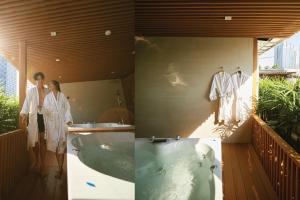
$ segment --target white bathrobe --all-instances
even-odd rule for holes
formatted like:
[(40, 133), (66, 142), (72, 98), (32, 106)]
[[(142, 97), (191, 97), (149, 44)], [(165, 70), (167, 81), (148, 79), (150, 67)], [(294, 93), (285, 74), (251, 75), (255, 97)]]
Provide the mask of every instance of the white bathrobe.
[[(20, 113), (23, 114), (29, 114), (29, 123), (27, 129), (28, 133), (28, 137), (27, 144), (28, 142), (28, 147), (34, 147), (36, 142), (38, 142), (38, 128), (37, 117), (39, 101), (39, 95), (37, 87), (35, 86), (27, 91), (27, 93), (22, 109)], [(46, 95), (48, 93), (48, 89), (46, 88), (45, 87), (45, 91)], [(42, 110), (40, 113), (43, 114)]]
[(236, 121), (244, 121), (249, 118), (251, 112), (250, 107), (251, 109), (251, 92), (252, 92), (251, 88), (249, 84), (252, 81), (249, 81), (249, 76), (244, 73), (241, 70), (240, 74), (239, 72), (232, 74), (232, 80), (234, 92), (235, 100), (235, 105), (234, 103), (235, 111), (235, 117)]
[[(55, 98), (54, 93), (50, 92), (45, 98), (43, 109), (45, 114), (45, 119), (46, 123), (45, 126), (47, 141), (47, 149), (50, 151), (56, 152), (57, 147), (66, 141), (67, 126), (66, 123), (68, 122), (72, 122), (72, 117), (70, 111), (70, 106), (68, 101), (64, 94), (60, 92), (57, 93), (57, 98)], [(58, 153), (62, 153), (64, 152), (60, 152)]]
[(233, 93), (233, 85), (231, 79), (231, 75), (225, 72), (220, 72), (214, 75), (212, 83), (210, 92), (209, 97), (211, 101), (217, 100), (218, 96), (220, 98), (219, 105), (218, 117), (218, 121), (219, 123), (223, 121), (226, 124), (232, 120), (232, 113)]

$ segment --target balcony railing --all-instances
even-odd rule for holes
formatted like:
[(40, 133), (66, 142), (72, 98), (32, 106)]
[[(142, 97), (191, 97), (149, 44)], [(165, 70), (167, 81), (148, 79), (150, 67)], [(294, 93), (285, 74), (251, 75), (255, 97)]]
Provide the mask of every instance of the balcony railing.
[(27, 144), (27, 137), (23, 130), (17, 130), (9, 133), (0, 134), (0, 199), (8, 199), (8, 196), (11, 191), (25, 174), (27, 173), (28, 165), (28, 161)]
[(270, 127), (261, 119), (255, 115), (253, 116), (252, 135), (252, 142), (257, 153), (264, 168), (277, 195), (280, 200), (300, 200), (300, 155), (291, 147)]

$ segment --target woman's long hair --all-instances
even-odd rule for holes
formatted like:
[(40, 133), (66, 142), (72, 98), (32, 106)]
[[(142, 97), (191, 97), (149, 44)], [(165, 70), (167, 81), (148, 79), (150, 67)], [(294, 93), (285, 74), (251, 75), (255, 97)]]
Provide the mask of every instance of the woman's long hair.
[(60, 85), (60, 83), (56, 80), (52, 80), (51, 82), (55, 87), (57, 91), (61, 92)]

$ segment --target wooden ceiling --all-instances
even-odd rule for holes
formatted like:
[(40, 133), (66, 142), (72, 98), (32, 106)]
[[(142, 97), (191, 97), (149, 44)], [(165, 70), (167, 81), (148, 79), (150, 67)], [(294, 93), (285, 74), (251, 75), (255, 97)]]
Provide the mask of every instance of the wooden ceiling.
[[(49, 1), (43, 0), (0, 0), (0, 53), (7, 57), (13, 64), (18, 65), (18, 45), (19, 41), (26, 41), (28, 49), (28, 78), (31, 78), (32, 74), (37, 71), (45, 72), (47, 80), (57, 79), (63, 82), (87, 81), (104, 79), (119, 78), (126, 76), (134, 71), (134, 57), (133, 53), (134, 47), (134, 0), (128, 0), (53, 0)], [(57, 37), (51, 37), (49, 32), (57, 32)], [(110, 30), (112, 35), (108, 36), (105, 35), (105, 30)], [(60, 60), (58, 63), (56, 59)]]
[[(233, 37), (282, 38), (290, 36), (300, 30), (300, 1), (298, 0), (209, 0), (136, 0), (135, 4), (136, 26), (136, 35), (151, 36), (200, 36)], [(227, 21), (223, 20), (225, 16), (232, 16), (232, 21)]]

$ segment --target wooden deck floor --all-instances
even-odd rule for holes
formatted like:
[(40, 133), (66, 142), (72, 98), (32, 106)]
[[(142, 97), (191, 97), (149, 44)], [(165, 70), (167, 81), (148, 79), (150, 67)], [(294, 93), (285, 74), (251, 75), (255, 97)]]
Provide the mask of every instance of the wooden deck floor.
[(31, 172), (27, 174), (17, 186), (14, 192), (12, 192), (10, 200), (63, 200), (67, 200), (67, 186), (66, 163), (66, 158), (64, 164), (64, 171), (63, 175), (61, 179), (56, 179), (55, 174), (57, 170), (57, 166), (54, 154), (48, 153), (47, 156), (47, 162), (46, 162), (49, 173), (47, 177), (42, 179), (36, 174)]
[[(276, 200), (276, 196), (264, 171), (251, 144), (222, 144), (223, 168), (223, 175), (224, 197), (225, 200)], [(67, 200), (67, 189), (66, 166), (63, 178), (60, 180), (55, 178), (56, 164), (54, 156), (48, 156), (49, 176), (43, 180), (34, 174), (30, 173), (23, 179), (12, 194), (10, 200), (24, 200), (22, 199), (31, 200)]]
[(258, 157), (251, 144), (222, 144), (223, 168), (223, 177), (224, 199), (227, 200), (277, 200), (276, 195), (266, 174), (262, 166), (259, 162)]

